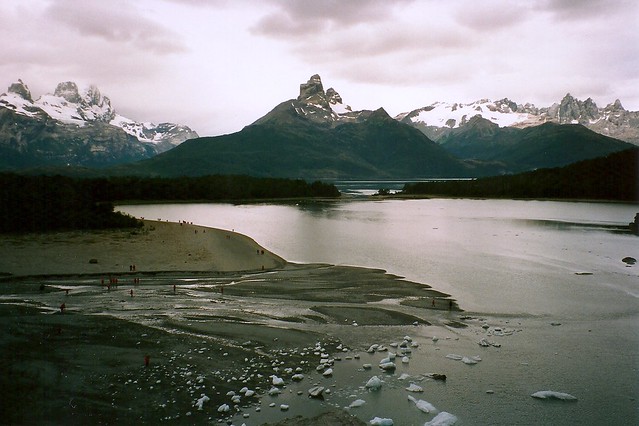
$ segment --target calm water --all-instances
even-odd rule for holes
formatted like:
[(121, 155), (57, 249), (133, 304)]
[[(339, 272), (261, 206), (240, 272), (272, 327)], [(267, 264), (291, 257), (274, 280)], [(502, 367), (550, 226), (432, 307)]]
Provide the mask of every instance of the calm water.
[(381, 268), (409, 279), (428, 284), (455, 297), (465, 310), (490, 313), (575, 316), (613, 315), (639, 311), (639, 266), (630, 268), (620, 260), (627, 256), (639, 258), (639, 237), (617, 231), (632, 220), (639, 207), (635, 205), (538, 201), (454, 200), (436, 200), (308, 202), (290, 205), (268, 204), (233, 205), (229, 204), (179, 204), (120, 206), (120, 210), (135, 216), (173, 221), (186, 220), (203, 225), (233, 230), (249, 235), (262, 245), (292, 262), (321, 262)]
[[(455, 378), (442, 387), (420, 381), (427, 390), (416, 396), (458, 416), (461, 424), (553, 424), (558, 425), (639, 424), (639, 265), (628, 267), (622, 260), (626, 255), (639, 259), (639, 237), (621, 231), (639, 210), (639, 205), (537, 201), (451, 200), (362, 201), (355, 199), (333, 202), (304, 202), (297, 204), (193, 204), (122, 206), (118, 209), (135, 216), (174, 221), (184, 220), (247, 234), (265, 247), (293, 262), (320, 262), (380, 268), (451, 294), (470, 315), (518, 332), (504, 339), (502, 348), (482, 349), (477, 346), (477, 334), (482, 332), (479, 321), (466, 330), (447, 330), (435, 348), (428, 328), (414, 331), (422, 346), (409, 363), (387, 380), (382, 394), (363, 393), (361, 387), (372, 374), (356, 368), (359, 364), (373, 359), (336, 367), (334, 400), (338, 406), (346, 406), (357, 396), (369, 401), (357, 414), (365, 422), (376, 416), (388, 416), (401, 425), (424, 424), (424, 419), (408, 401), (399, 373), (415, 375), (441, 370)], [(579, 397), (579, 403), (541, 402), (530, 397), (531, 393), (541, 390), (568, 392)], [(292, 384), (290, 394), (280, 396), (278, 402), (292, 405), (288, 415), (311, 414), (315, 406), (299, 402)], [(484, 360), (473, 368), (444, 358), (447, 353), (480, 354)], [(274, 421), (283, 415), (264, 406), (259, 420)], [(322, 382), (322, 376), (308, 380)]]

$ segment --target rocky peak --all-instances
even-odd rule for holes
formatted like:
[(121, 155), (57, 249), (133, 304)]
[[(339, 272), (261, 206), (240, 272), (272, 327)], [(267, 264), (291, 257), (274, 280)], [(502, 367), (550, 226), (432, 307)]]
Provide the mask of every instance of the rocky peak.
[(336, 92), (333, 88), (329, 88), (326, 92), (326, 97), (328, 101), (331, 105), (342, 104), (342, 99), (338, 92)]
[(110, 106), (110, 101), (108, 97), (102, 95), (98, 88), (94, 85), (92, 85), (87, 88), (85, 92), (82, 100), (86, 105), (91, 106), (95, 106), (102, 107), (106, 105)]
[(69, 81), (65, 82), (62, 82), (58, 84), (54, 92), (54, 96), (60, 97), (64, 98), (67, 102), (74, 103), (80, 103), (81, 99), (76, 83)]
[(307, 83), (300, 84), (300, 94), (297, 100), (301, 103), (309, 106), (322, 108), (325, 109), (330, 110), (330, 105), (327, 97), (327, 93), (324, 91), (320, 76), (316, 74), (309, 79)]
[(13, 93), (30, 102), (33, 102), (32, 96), (27, 86), (19, 78), (18, 82), (11, 84), (8, 89), (8, 93)]

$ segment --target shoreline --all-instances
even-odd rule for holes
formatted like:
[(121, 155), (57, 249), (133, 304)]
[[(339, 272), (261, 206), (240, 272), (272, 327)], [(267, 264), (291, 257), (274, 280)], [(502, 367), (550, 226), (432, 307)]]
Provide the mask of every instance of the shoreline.
[(53, 232), (45, 234), (7, 235), (0, 236), (0, 279), (35, 276), (104, 275), (133, 275), (137, 273), (181, 272), (243, 272), (278, 269), (285, 265), (285, 260), (262, 247), (250, 237), (231, 231), (184, 223), (145, 220), (143, 228), (114, 230)]

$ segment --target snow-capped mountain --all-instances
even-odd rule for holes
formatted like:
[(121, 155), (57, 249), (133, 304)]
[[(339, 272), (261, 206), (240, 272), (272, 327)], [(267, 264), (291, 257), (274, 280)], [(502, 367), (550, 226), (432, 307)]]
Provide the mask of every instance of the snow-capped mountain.
[(65, 82), (58, 84), (53, 94), (46, 94), (34, 100), (26, 84), (19, 80), (9, 87), (7, 92), (0, 95), (0, 107), (9, 109), (18, 114), (37, 119), (51, 118), (65, 124), (69, 124), (82, 127), (94, 123), (105, 123), (120, 128), (140, 141), (145, 144), (152, 144), (152, 151), (158, 153), (163, 152), (176, 146), (188, 139), (198, 137), (196, 132), (185, 126), (169, 123), (162, 123), (158, 125), (151, 123), (140, 123), (118, 114), (112, 106), (109, 98), (101, 93), (98, 88), (92, 85), (80, 93), (75, 82)]
[(525, 128), (551, 122), (562, 124), (581, 124), (598, 133), (639, 145), (639, 112), (626, 111), (619, 100), (600, 109), (591, 98), (581, 101), (568, 94), (559, 102), (547, 107), (539, 108), (530, 103), (518, 104), (506, 98), (496, 101), (485, 99), (466, 104), (438, 102), (406, 113), (399, 114), (396, 119), (419, 129), (432, 139), (437, 140), (448, 133), (453, 129), (461, 127), (468, 123), (471, 118), (478, 115), (502, 127)]
[(313, 123), (331, 127), (348, 122), (360, 122), (368, 118), (374, 112), (369, 110), (353, 111), (351, 107), (344, 104), (340, 95), (335, 89), (331, 88), (324, 90), (320, 76), (315, 74), (305, 83), (300, 84), (300, 92), (297, 98), (283, 102), (266, 115), (252, 124), (263, 124), (267, 122), (276, 122), (283, 123), (283, 120), (290, 119), (289, 112), (294, 111), (295, 116), (307, 119)]

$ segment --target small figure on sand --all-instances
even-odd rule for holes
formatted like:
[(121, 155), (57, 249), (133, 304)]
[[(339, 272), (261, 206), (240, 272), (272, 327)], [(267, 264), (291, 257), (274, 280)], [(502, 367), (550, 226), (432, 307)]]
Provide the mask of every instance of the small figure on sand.
[(131, 289), (130, 292), (130, 296), (133, 297), (133, 289)]
[(60, 313), (63, 314), (64, 314), (64, 312), (66, 308), (65, 302), (64, 304), (63, 302), (60, 306)]
[(174, 283), (173, 288), (174, 295), (176, 292), (176, 286)]
[(432, 301), (432, 307), (435, 307), (436, 304), (435, 299), (433, 296)]
[(449, 300), (449, 310), (452, 310), (453, 306), (453, 301), (451, 300)]
[(149, 355), (145, 355), (144, 358), (144, 363), (145, 367), (148, 367), (150, 363), (150, 357)]

